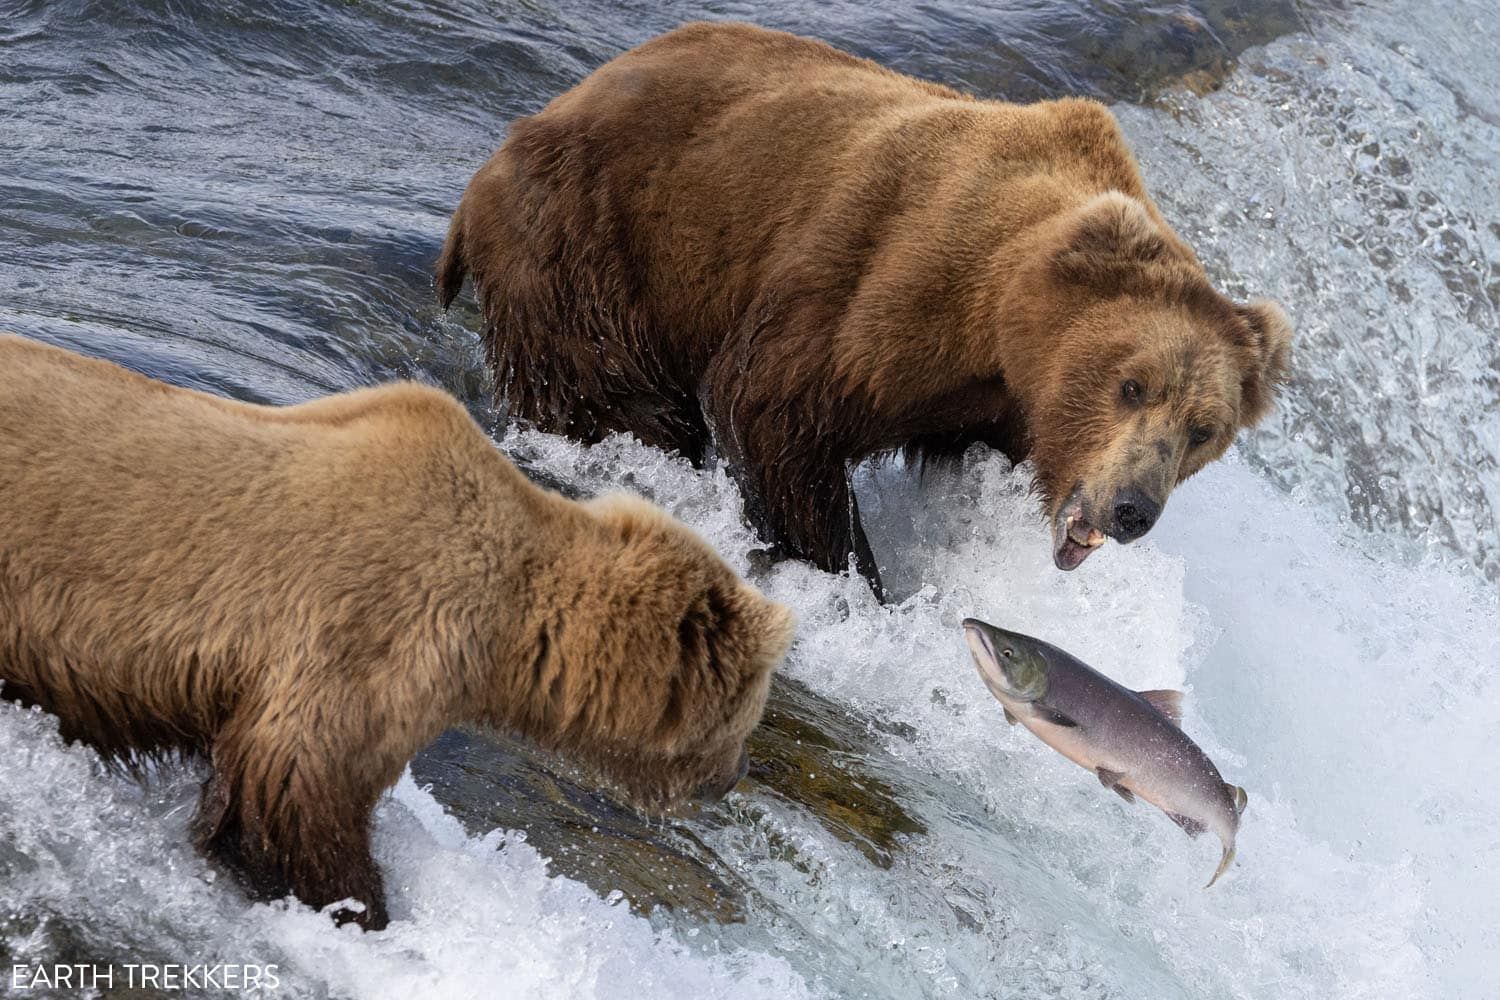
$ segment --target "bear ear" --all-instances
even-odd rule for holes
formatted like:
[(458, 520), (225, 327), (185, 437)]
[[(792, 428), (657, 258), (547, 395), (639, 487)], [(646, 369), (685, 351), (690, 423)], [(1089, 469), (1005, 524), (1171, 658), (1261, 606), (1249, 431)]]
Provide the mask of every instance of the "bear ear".
[(1292, 326), (1285, 312), (1277, 303), (1267, 300), (1259, 300), (1235, 308), (1250, 330), (1249, 346), (1251, 354), (1251, 364), (1241, 380), (1241, 424), (1246, 427), (1254, 425), (1269, 412), (1277, 387), (1284, 383), (1289, 373), (1292, 333)]
[(791, 644), (795, 627), (795, 617), (789, 608), (764, 596), (752, 586), (742, 581), (711, 583), (700, 598), (688, 609), (679, 627), (679, 636), (685, 665), (707, 666), (722, 676), (726, 670), (752, 680), (775, 672)]
[(766, 597), (746, 584), (746, 588), (759, 604), (756, 622), (761, 642), (759, 651), (761, 668), (766, 675), (776, 672), (792, 643), (796, 629), (796, 616), (789, 607)]
[(1141, 265), (1165, 260), (1170, 252), (1166, 236), (1139, 201), (1117, 191), (1109, 191), (1094, 197), (1073, 213), (1063, 246), (1053, 255), (1054, 272), (1062, 281), (1100, 287), (1116, 284), (1129, 277)]

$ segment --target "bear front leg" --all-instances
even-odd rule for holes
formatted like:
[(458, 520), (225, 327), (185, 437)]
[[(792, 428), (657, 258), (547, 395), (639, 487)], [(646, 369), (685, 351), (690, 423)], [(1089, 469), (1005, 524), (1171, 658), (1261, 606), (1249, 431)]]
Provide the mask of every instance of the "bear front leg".
[(747, 324), (713, 361), (700, 394), (716, 442), (744, 497), (747, 516), (762, 538), (776, 546), (777, 554), (804, 559), (824, 570), (837, 573), (848, 570), (850, 556), (879, 599), (884, 598), (879, 572), (865, 533), (850, 482), (849, 465), (861, 453), (825, 415), (830, 404), (827, 388), (815, 379), (776, 378), (773, 372), (800, 372), (798, 365), (767, 346), (780, 344), (787, 334), (773, 335), (780, 323), (814, 322), (817, 318), (800, 314), (796, 322), (773, 309), (756, 323)]
[[(884, 601), (884, 591), (877, 564), (861, 522), (857, 500), (851, 486), (848, 470), (840, 462), (827, 467), (803, 470), (782, 469), (782, 473), (793, 473), (768, 490), (772, 500), (765, 506), (771, 535), (778, 539), (790, 555), (807, 560), (827, 572), (841, 573), (849, 570), (852, 555), (855, 571), (867, 581), (877, 600)], [(778, 470), (763, 470), (772, 477)]]
[(850, 484), (849, 473), (841, 456), (814, 451), (783, 451), (778, 462), (752, 446), (731, 457), (731, 470), (744, 494), (747, 515), (762, 537), (774, 544), (782, 555), (803, 559), (830, 573), (847, 572), (851, 555), (857, 572), (867, 581), (878, 600), (885, 600), (879, 570), (861, 522), (857, 501)]
[[(332, 758), (312, 760), (270, 740), (221, 740), (212, 753), (213, 772), (205, 784), (192, 832), (199, 849), (241, 881), (252, 898), (265, 900), (294, 895), (303, 903), (318, 909), (350, 897), (365, 906), (361, 913), (345, 907), (333, 912), (336, 923), (355, 922), (367, 930), (382, 930), (388, 923), (382, 878), (371, 853), (369, 827), (373, 806), (385, 785), (361, 780), (355, 775), (338, 775)], [(303, 733), (293, 737), (300, 744)]]
[(880, 572), (861, 520), (857, 498), (851, 486), (846, 485), (849, 518), (856, 569), (868, 583), (878, 602), (885, 603), (886, 597)]

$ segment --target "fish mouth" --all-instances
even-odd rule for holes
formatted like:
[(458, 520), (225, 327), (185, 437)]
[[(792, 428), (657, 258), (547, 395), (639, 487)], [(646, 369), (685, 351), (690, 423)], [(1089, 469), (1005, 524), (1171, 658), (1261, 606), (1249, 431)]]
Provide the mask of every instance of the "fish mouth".
[[(1045, 676), (1036, 678), (1036, 665), (1029, 658), (1034, 651), (1038, 641), (1024, 635), (999, 628), (979, 619), (967, 618), (962, 623), (967, 644), (982, 679), (991, 692), (1001, 701), (1031, 702), (1040, 698), (1046, 689)], [(1022, 676), (1017, 677), (1016, 670), (1022, 670)]]
[(993, 627), (982, 621), (972, 618), (965, 618), (961, 624), (964, 629), (966, 641), (973, 656), (978, 660), (982, 658), (998, 661), (996, 653), (987, 633)]
[(1052, 524), (1054, 563), (1059, 570), (1068, 571), (1075, 569), (1106, 540), (1105, 534), (1084, 517), (1081, 487), (1075, 487), (1063, 502), (1054, 516)]
[(1004, 703), (1005, 699), (1016, 697), (995, 646), (993, 635), (995, 627), (978, 619), (968, 618), (962, 622), (966, 641), (981, 679), (993, 695)]

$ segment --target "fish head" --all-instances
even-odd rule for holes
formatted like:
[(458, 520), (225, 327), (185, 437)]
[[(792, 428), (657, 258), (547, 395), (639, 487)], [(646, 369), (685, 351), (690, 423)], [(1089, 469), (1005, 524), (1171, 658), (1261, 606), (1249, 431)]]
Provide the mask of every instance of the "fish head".
[(986, 684), (998, 698), (1026, 702), (1034, 702), (1044, 697), (1047, 691), (1049, 665), (1046, 654), (1047, 644), (1028, 636), (1002, 629), (980, 620), (969, 618), (963, 622), (966, 639), (979, 671)]

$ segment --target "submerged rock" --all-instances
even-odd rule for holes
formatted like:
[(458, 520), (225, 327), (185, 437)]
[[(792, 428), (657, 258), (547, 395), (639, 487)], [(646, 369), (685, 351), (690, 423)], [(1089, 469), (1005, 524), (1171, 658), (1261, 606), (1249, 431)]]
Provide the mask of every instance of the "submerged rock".
[(835, 837), (857, 848), (868, 860), (882, 868), (889, 868), (905, 837), (926, 833), (926, 827), (899, 804), (910, 799), (877, 773), (890, 757), (881, 746), (887, 735), (878, 724), (816, 694), (796, 681), (777, 679), (762, 724), (750, 735), (751, 779), (769, 790), (801, 806)]
[[(647, 818), (572, 777), (561, 763), (505, 736), (458, 730), (448, 732), (412, 762), (412, 776), (475, 836), (497, 829), (515, 830), (548, 859), (553, 873), (581, 881), (606, 898), (617, 892), (635, 911), (648, 912), (659, 907), (722, 923), (743, 920), (751, 888), (737, 875), (734, 865), (708, 847), (699, 833), (731, 823), (730, 804), (705, 805), (660, 819)], [(877, 724), (819, 696), (797, 682), (779, 678), (774, 683), (765, 716), (749, 741), (752, 769), (738, 794), (775, 796), (807, 813), (834, 837), (855, 847), (874, 864), (887, 869), (906, 837), (925, 833), (925, 827), (899, 804), (903, 794), (879, 773), (891, 758), (882, 745), (887, 736)], [(796, 865), (795, 847), (784, 845), (790, 861)]]

